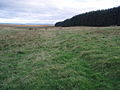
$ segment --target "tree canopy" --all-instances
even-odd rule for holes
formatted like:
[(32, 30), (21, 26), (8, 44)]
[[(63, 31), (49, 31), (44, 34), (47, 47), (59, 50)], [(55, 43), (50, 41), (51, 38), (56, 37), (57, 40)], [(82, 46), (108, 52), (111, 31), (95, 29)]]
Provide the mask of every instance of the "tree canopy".
[(61, 26), (65, 27), (72, 26), (120, 26), (120, 6), (118, 7), (116, 7), (109, 9), (104, 10), (100, 10), (88, 12), (81, 14), (75, 16), (69, 19), (63, 20), (65, 21), (58, 22), (54, 25), (57, 26)]

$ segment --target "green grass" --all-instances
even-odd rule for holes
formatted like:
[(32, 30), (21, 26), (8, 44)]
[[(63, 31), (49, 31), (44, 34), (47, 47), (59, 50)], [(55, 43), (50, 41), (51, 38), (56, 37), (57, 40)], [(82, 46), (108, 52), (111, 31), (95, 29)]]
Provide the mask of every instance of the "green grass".
[(16, 28), (1, 28), (0, 31), (0, 90), (119, 90), (120, 88), (120, 27), (103, 27), (99, 28), (93, 27), (70, 27), (68, 28), (52, 28), (32, 30)]

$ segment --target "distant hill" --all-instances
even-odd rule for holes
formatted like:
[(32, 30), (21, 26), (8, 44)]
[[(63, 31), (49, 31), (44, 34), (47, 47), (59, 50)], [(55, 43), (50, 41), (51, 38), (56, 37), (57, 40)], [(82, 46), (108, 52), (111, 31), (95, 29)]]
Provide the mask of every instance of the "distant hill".
[(38, 25), (40, 24), (36, 25), (32, 25), (34, 24), (28, 25), (30, 24), (26, 25), (28, 24), (24, 25), (26, 24), (0, 24), (0, 27), (17, 27), (24, 28), (24, 27), (28, 28), (32, 28), (45, 27), (52, 27), (52, 25)]
[(93, 11), (77, 15), (69, 19), (63, 20), (65, 21), (58, 22), (54, 25), (57, 26), (61, 26), (65, 27), (72, 26), (120, 26), (120, 5), (119, 7), (115, 7), (110, 9), (102, 10)]
[(53, 24), (49, 24), (45, 23), (46, 24), (36, 23), (0, 23), (0, 25), (44, 25), (51, 26), (55, 26)]
[(0, 23), (0, 27), (50, 27), (55, 25), (52, 24), (43, 24), (31, 23)]

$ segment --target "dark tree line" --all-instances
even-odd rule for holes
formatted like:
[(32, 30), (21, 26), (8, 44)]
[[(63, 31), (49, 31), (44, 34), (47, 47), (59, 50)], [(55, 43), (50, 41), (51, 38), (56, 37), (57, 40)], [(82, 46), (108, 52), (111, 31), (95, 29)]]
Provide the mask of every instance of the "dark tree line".
[(77, 15), (69, 19), (67, 19), (61, 22), (56, 23), (55, 26), (61, 26), (65, 27), (72, 26), (110, 26), (114, 25), (116, 26), (120, 26), (120, 5), (119, 7), (111, 8), (112, 9), (101, 10), (89, 12)]

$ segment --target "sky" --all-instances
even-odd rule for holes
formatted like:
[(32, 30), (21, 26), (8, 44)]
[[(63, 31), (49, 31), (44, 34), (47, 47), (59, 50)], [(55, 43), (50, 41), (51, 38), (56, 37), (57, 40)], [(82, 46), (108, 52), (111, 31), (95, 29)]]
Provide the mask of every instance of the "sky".
[(76, 15), (79, 14), (91, 11), (96, 10), (106, 9), (115, 7), (120, 6), (120, 0), (0, 0), (0, 23), (19, 23), (24, 24), (28, 23), (37, 24), (54, 24), (59, 21), (62, 21), (66, 19)]

